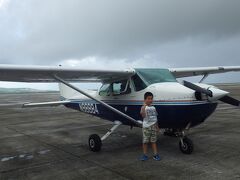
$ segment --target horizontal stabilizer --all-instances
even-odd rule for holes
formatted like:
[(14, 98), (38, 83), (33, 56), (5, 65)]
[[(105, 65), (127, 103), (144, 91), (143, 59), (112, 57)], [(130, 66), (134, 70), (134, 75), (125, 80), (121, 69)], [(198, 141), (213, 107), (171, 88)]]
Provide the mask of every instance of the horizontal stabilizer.
[(66, 104), (72, 102), (70, 101), (67, 100), (63, 101), (57, 101), (47, 102), (33, 103), (27, 103), (23, 104), (22, 108), (23, 106), (23, 108), (32, 107), (38, 107), (53, 106), (57, 106)]

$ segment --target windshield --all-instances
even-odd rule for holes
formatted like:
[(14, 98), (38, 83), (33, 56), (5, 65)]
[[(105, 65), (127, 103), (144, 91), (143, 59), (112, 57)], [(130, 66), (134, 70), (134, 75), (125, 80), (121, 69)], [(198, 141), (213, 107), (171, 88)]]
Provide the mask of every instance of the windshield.
[(148, 85), (156, 83), (167, 82), (177, 82), (176, 79), (168, 69), (135, 69), (137, 73)]

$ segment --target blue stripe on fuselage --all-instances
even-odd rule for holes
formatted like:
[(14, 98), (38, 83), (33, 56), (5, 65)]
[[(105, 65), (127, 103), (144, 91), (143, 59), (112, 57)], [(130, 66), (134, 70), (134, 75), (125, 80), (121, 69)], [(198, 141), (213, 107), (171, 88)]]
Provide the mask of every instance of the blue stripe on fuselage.
[[(159, 126), (162, 128), (183, 128), (191, 121), (192, 126), (195, 126), (201, 123), (209, 116), (213, 113), (217, 106), (217, 103), (211, 103), (202, 101), (174, 102), (169, 102), (159, 101), (154, 103), (154, 105), (159, 115), (158, 120)], [(71, 103), (66, 104), (66, 108), (67, 107), (85, 112), (102, 118), (111, 121), (119, 120), (124, 124), (128, 125), (132, 125), (128, 120), (108, 109), (102, 105), (98, 103), (93, 100), (72, 100)], [(142, 119), (139, 113), (142, 105), (142, 101), (125, 101), (125, 103), (119, 101), (118, 104), (116, 101), (111, 103), (108, 101), (104, 101), (113, 107), (132, 117), (137, 120)]]

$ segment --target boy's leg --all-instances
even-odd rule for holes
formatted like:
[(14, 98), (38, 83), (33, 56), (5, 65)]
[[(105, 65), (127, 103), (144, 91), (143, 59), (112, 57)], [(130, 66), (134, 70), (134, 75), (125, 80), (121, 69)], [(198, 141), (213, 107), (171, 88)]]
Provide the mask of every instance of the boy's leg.
[(152, 126), (151, 131), (152, 129), (151, 134), (151, 139), (150, 137), (151, 142), (154, 155), (157, 155), (158, 154), (157, 149), (157, 144), (156, 146), (157, 138), (157, 130), (156, 126)]
[(156, 126), (153, 126), (152, 128), (151, 141), (153, 152), (154, 154), (153, 159), (158, 161), (161, 160), (160, 156), (158, 155), (157, 146), (156, 141), (157, 143), (157, 130)]
[(155, 142), (151, 143), (152, 145), (152, 147), (154, 155), (157, 155), (158, 154), (156, 142), (154, 143)]
[(139, 158), (143, 161), (146, 161), (148, 158), (147, 153), (149, 138), (149, 132), (148, 128), (143, 128), (143, 145), (142, 143), (143, 149), (143, 154), (141, 158)]
[(143, 154), (147, 155), (148, 144), (147, 143), (143, 143)]
[(149, 130), (151, 129), (147, 128), (143, 128), (143, 152), (146, 156), (147, 153), (148, 145), (150, 137), (151, 132)]
[(152, 142), (152, 147), (154, 154), (153, 159), (157, 161), (160, 161), (161, 159), (157, 151), (157, 147), (156, 143)]

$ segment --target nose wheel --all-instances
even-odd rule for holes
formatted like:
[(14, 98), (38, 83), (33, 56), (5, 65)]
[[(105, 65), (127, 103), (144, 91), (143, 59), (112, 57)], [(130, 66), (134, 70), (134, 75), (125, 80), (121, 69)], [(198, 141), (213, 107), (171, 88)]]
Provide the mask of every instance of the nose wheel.
[(164, 135), (167, 136), (175, 137), (179, 137), (180, 141), (179, 142), (179, 148), (182, 153), (187, 154), (192, 154), (192, 153), (194, 149), (194, 145), (191, 139), (188, 138), (186, 134), (189, 130), (191, 125), (191, 122), (189, 122), (186, 127), (185, 129), (165, 129)]
[(182, 153), (187, 154), (191, 154), (193, 152), (194, 146), (192, 140), (186, 137), (182, 137), (184, 138), (180, 138), (179, 145), (179, 147)]

